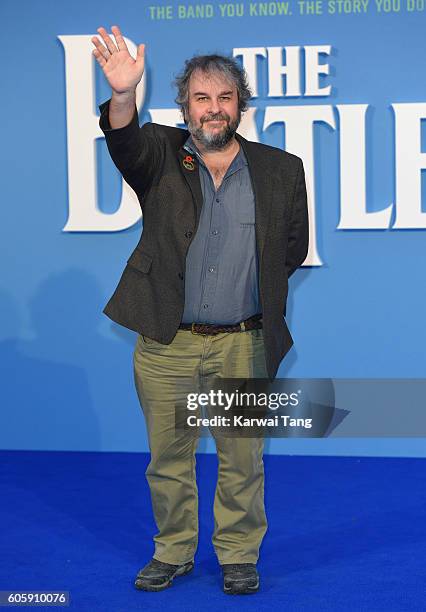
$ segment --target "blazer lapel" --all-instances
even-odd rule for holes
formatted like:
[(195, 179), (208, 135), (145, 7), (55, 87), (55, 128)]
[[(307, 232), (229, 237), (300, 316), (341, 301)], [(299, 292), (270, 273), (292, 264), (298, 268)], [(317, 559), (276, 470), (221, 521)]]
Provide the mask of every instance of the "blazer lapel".
[(236, 137), (243, 149), (247, 159), (252, 183), (255, 200), (256, 236), (258, 245), (259, 257), (261, 260), (266, 240), (267, 229), (268, 225), (271, 207), (273, 199), (274, 177), (271, 168), (263, 161), (264, 157), (260, 156), (250, 142), (236, 132)]
[(190, 153), (182, 146), (178, 152), (179, 165), (182, 173), (192, 193), (195, 210), (196, 226), (197, 226), (203, 203), (203, 198), (199, 174), (198, 162), (196, 156)]

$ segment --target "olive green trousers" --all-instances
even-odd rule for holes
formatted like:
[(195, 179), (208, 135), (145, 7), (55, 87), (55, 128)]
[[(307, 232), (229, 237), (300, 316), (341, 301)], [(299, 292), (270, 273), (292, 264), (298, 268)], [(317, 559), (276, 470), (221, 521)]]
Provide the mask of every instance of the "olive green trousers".
[[(262, 328), (248, 331), (222, 333), (215, 335), (202, 335), (179, 329), (171, 344), (165, 345), (139, 334), (134, 351), (134, 371), (136, 388), (146, 423), (151, 454), (151, 460), (146, 471), (158, 533), (154, 537), (156, 559), (171, 564), (182, 564), (194, 558), (198, 542), (198, 495), (195, 470), (195, 453), (199, 437), (192, 432), (175, 427), (175, 406), (182, 398), (182, 393), (188, 391), (188, 380), (191, 380), (191, 392), (208, 392), (211, 381), (218, 378), (267, 378)], [(214, 503), (214, 529), (212, 542), (220, 564), (235, 563), (257, 563), (260, 545), (267, 528), (264, 501), (263, 438), (226, 437), (214, 435), (219, 464)]]

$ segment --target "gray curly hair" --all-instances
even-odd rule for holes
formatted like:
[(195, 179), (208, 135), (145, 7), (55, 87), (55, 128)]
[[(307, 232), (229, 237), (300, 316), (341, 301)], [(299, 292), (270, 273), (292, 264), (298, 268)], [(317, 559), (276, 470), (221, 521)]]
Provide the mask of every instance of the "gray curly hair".
[(185, 61), (185, 65), (182, 71), (175, 79), (174, 84), (178, 91), (175, 101), (180, 107), (185, 122), (187, 122), (189, 99), (189, 83), (191, 75), (197, 70), (207, 73), (215, 72), (220, 74), (227, 80), (235, 84), (238, 94), (238, 104), (239, 114), (247, 110), (249, 101), (252, 96), (252, 92), (249, 87), (246, 71), (241, 67), (235, 59), (231, 57), (213, 54), (214, 55), (202, 55), (194, 56), (190, 59)]

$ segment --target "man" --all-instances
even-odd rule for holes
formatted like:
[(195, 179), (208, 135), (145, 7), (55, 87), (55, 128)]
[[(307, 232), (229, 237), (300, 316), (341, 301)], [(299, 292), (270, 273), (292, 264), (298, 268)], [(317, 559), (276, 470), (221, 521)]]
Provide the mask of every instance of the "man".
[[(130, 56), (118, 26), (111, 27), (115, 43), (104, 28), (97, 29), (104, 43), (94, 36), (94, 54), (112, 89), (112, 99), (100, 106), (100, 122), (113, 161), (137, 195), (142, 208), (144, 225), (141, 239), (129, 259), (118, 286), (103, 312), (116, 322), (138, 332), (134, 356), (135, 383), (146, 421), (152, 459), (146, 471), (157, 528), (154, 557), (136, 576), (135, 587), (146, 590), (162, 590), (193, 568), (198, 538), (198, 502), (195, 475), (195, 454), (197, 437), (175, 426), (175, 407), (182, 398), (186, 380), (206, 389), (220, 378), (268, 378), (273, 381), (280, 362), (293, 343), (284, 319), (289, 277), (306, 258), (308, 243), (308, 222), (303, 164), (300, 159), (279, 149), (247, 141), (235, 132), (251, 95), (245, 73), (233, 59), (216, 55), (195, 57), (188, 61), (183, 72), (177, 79), (178, 99), (188, 131), (149, 123), (140, 128), (135, 103), (135, 89), (143, 75), (145, 46), (139, 44), (136, 60)], [(260, 585), (256, 566), (260, 545), (267, 527), (263, 496), (263, 438), (214, 436), (219, 460), (219, 472), (214, 504), (215, 527), (212, 541), (223, 572), (225, 593), (255, 593)]]

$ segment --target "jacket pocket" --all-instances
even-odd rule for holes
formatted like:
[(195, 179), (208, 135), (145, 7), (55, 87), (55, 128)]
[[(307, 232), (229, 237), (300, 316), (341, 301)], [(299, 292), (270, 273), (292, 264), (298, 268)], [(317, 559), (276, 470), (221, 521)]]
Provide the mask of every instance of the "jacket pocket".
[(136, 248), (127, 261), (127, 264), (135, 268), (139, 271), (147, 274), (150, 270), (152, 265), (152, 257), (146, 253)]

